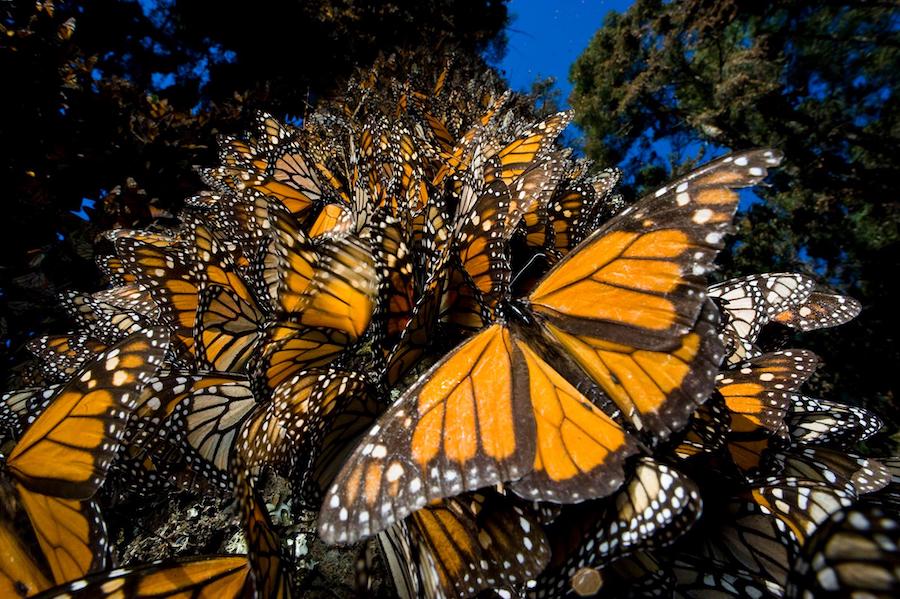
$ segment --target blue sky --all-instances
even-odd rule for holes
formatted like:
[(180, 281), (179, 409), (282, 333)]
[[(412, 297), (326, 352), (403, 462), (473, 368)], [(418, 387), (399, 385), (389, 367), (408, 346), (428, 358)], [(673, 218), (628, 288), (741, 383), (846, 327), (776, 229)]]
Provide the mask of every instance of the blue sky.
[(570, 66), (587, 46), (596, 31), (601, 26), (605, 16), (611, 10), (622, 12), (631, 4), (631, 0), (511, 0), (508, 5), (511, 21), (507, 31), (509, 42), (506, 56), (498, 65), (505, 73), (514, 90), (528, 90), (536, 77), (555, 76), (564, 101), (568, 98), (571, 88), (568, 78)]
[[(533, 81), (539, 77), (554, 76), (557, 81), (556, 86), (562, 93), (562, 108), (569, 108), (567, 100), (572, 88), (568, 78), (571, 65), (585, 49), (610, 11), (624, 12), (632, 4), (632, 0), (511, 0), (508, 4), (511, 21), (507, 29), (508, 41), (507, 53), (501, 62), (495, 65), (503, 71), (512, 88), (518, 91), (528, 91)], [(751, 190), (741, 190), (741, 208), (745, 209), (760, 200)], [(581, 132), (572, 124), (567, 141), (569, 145), (576, 144)], [(664, 140), (654, 143), (655, 150), (664, 156), (672, 149)], [(722, 154), (727, 150), (710, 146), (706, 149), (711, 157)], [(688, 149), (688, 153), (696, 153), (701, 147), (697, 145)]]

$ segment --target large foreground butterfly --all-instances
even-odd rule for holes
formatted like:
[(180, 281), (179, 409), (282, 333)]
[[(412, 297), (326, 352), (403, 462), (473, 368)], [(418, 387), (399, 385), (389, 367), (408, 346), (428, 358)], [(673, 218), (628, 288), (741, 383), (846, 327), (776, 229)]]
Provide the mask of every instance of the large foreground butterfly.
[[(636, 450), (633, 439), (620, 424), (590, 402), (591, 381), (577, 373), (576, 363), (616, 404), (629, 422), (654, 442), (679, 429), (713, 389), (715, 372), (724, 351), (715, 333), (714, 313), (706, 303), (705, 276), (729, 229), (738, 198), (732, 189), (757, 183), (780, 158), (773, 150), (756, 150), (722, 158), (652, 193), (596, 231), (547, 273), (524, 300), (504, 300), (501, 319), (468, 340), (433, 367), (388, 410), (352, 454), (326, 496), (320, 519), (320, 533), (327, 542), (347, 543), (379, 531), (434, 500), (510, 480), (516, 493), (531, 499), (567, 503), (608, 495), (623, 481), (622, 460)], [(578, 381), (577, 388), (562, 374)]]
[(58, 583), (80, 577), (90, 571), (104, 566), (106, 558), (105, 528), (96, 505), (91, 499), (103, 481), (124, 433), (126, 420), (137, 402), (141, 388), (157, 369), (166, 351), (168, 331), (159, 327), (130, 337), (102, 354), (60, 388), (15, 445), (3, 465), (13, 491), (0, 488), (5, 494), (9, 493), (25, 511), (54, 580)]

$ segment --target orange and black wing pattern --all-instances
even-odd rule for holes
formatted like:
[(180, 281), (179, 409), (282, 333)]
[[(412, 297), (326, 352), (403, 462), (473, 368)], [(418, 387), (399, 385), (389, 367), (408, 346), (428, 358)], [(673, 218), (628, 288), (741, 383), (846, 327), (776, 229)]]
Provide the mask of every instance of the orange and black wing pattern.
[(721, 309), (723, 317), (723, 332), (729, 364), (736, 364), (744, 360), (757, 356), (761, 353), (754, 345), (763, 327), (778, 314), (790, 315), (793, 307), (798, 307), (806, 301), (815, 285), (814, 281), (806, 276), (794, 273), (767, 273), (733, 279), (710, 287), (708, 293)]
[(771, 150), (756, 150), (727, 156), (703, 167), (643, 198), (590, 236), (545, 275), (528, 297), (528, 304), (554, 338), (572, 355), (638, 428), (659, 439), (682, 427), (695, 408), (709, 395), (723, 348), (708, 330), (715, 320), (714, 311), (706, 308), (706, 278), (729, 230), (739, 200), (735, 189), (758, 183), (766, 174), (766, 167), (779, 164), (780, 157)]
[(283, 382), (303, 370), (328, 365), (355, 341), (347, 332), (325, 327), (312, 327), (288, 321), (270, 323), (264, 332), (265, 343), (263, 349), (255, 360), (252, 369), (258, 374), (266, 393), (270, 393)]
[(85, 334), (76, 334), (72, 335), (53, 335), (38, 338), (27, 343), (26, 347), (38, 360), (38, 364), (42, 372), (49, 380), (64, 381), (69, 378), (97, 353), (102, 351), (107, 347), (104, 343)]
[(731, 427), (734, 432), (748, 432), (763, 428), (776, 433), (781, 427), (785, 417), (792, 404), (792, 397), (799, 388), (814, 372), (819, 361), (816, 355), (806, 350), (783, 350), (763, 355), (743, 363), (734, 369), (721, 372), (717, 377), (717, 387), (731, 413)]
[(353, 342), (360, 339), (369, 327), (374, 309), (378, 283), (378, 276), (371, 250), (365, 242), (348, 236), (323, 247), (313, 275), (304, 290), (297, 297), (295, 305), (288, 315), (289, 320), (308, 327), (328, 328), (344, 331)]
[(509, 498), (489, 491), (459, 495), (426, 507), (379, 535), (378, 541), (397, 588), (403, 597), (471, 597), (486, 589), (504, 589), (515, 593), (524, 588), (526, 583), (537, 576), (548, 562), (550, 555), (548, 543), (537, 519), (525, 508), (516, 504)]
[(52, 583), (46, 577), (26, 546), (21, 541), (16, 531), (5, 519), (0, 519), (0, 545), (2, 549), (0, 553), (0, 594), (5, 597), (21, 597), (32, 596), (41, 591), (50, 587)]
[(55, 582), (60, 583), (79, 578), (90, 572), (102, 569), (107, 566), (109, 551), (105, 525), (98, 507), (93, 500), (82, 500), (65, 499), (28, 491), (18, 483), (17, 494), (19, 503), (27, 514), (39, 546)]
[(727, 447), (736, 465), (744, 471), (758, 467), (762, 455), (768, 447), (771, 437), (785, 435), (785, 419), (795, 398), (797, 389), (813, 374), (818, 363), (817, 355), (805, 350), (784, 350), (763, 355), (743, 363), (732, 369), (721, 372), (717, 377), (717, 389), (724, 399), (730, 418), (730, 430)]
[(7, 458), (6, 467), (15, 480), (30, 491), (70, 499), (88, 499), (95, 493), (117, 451), (130, 412), (136, 404), (140, 388), (155, 372), (162, 361), (167, 345), (167, 334), (163, 328), (158, 327), (130, 337), (102, 354), (61, 388), (54, 399), (25, 432)]
[(772, 321), (804, 332), (841, 325), (855, 318), (860, 312), (862, 307), (859, 301), (847, 296), (819, 291), (812, 291), (806, 300), (773, 315)]
[(457, 348), (410, 388), (384, 415), (357, 448), (327, 494), (320, 517), (320, 535), (329, 542), (348, 543), (381, 530), (431, 501), (505, 481), (516, 481), (516, 492), (531, 498), (567, 502), (608, 494), (622, 482), (622, 460), (636, 450), (622, 427), (596, 407), (523, 340), (503, 326), (496, 323)]
[(263, 333), (263, 323), (264, 317), (254, 301), (249, 300), (234, 290), (216, 285), (210, 285), (202, 289), (198, 305), (198, 316), (195, 324), (196, 358), (200, 365), (207, 369), (222, 372), (241, 372), (256, 352)]
[(264, 503), (255, 490), (250, 480), (247, 465), (243, 462), (241, 452), (236, 452), (232, 465), (235, 494), (240, 510), (242, 524), (249, 551), (250, 570), (255, 590), (255, 596), (264, 599), (286, 599), (292, 596), (290, 582), (283, 565), (284, 559), (279, 536), (275, 532)]
[(123, 597), (135, 599), (236, 599), (246, 596), (250, 591), (249, 573), (250, 569), (247, 556), (230, 555), (200, 557), (166, 562), (156, 562), (135, 568), (122, 568), (100, 573), (47, 590), (39, 595), (42, 599), (113, 599)]
[(151, 243), (130, 237), (121, 237), (116, 239), (116, 248), (128, 272), (133, 273), (140, 284), (146, 287), (155, 303), (159, 306), (164, 321), (174, 329), (174, 336), (184, 352), (192, 352), (194, 342), (193, 329), (198, 303), (199, 284), (193, 268), (184, 252), (168, 247), (159, 247)]

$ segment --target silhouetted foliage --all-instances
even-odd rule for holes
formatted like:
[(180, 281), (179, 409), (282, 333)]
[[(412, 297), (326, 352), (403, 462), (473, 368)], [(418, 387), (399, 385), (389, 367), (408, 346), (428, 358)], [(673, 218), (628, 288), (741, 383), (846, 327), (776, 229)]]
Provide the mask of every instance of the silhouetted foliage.
[(892, 371), (900, 361), (894, 279), (900, 236), (900, 205), (895, 187), (900, 175), (896, 154), (900, 133), (898, 106), (900, 50), (900, 14), (893, 3), (796, 0), (774, 3), (698, 0), (638, 0), (623, 14), (611, 14), (570, 72), (575, 86), (571, 100), (587, 138), (587, 154), (603, 165), (622, 163), (633, 191), (639, 191), (726, 150), (768, 145), (784, 150), (787, 164), (773, 178), (771, 188), (757, 192), (767, 201), (761, 204), (748, 196), (736, 242), (724, 259), (723, 277), (764, 271), (805, 270), (818, 276), (821, 282), (861, 299), (865, 309), (855, 322), (829, 332), (808, 335), (803, 344), (818, 350), (829, 363), (827, 379), (819, 382), (852, 400), (879, 403), (883, 414), (898, 389)]
[(203, 187), (191, 166), (212, 163), (216, 134), (244, 131), (256, 110), (264, 109), (290, 121), (302, 119), (316, 99), (335, 90), (351, 69), (371, 63), (378, 54), (399, 48), (446, 45), (473, 56), (483, 52), (502, 55), (507, 14), (504, 1), (401, 0), (389, 3), (341, 0), (237, 2), (92, 0), (87, 2), (5, 2), (0, 10), (0, 69), (5, 84), (0, 115), (0, 170), (4, 214), (0, 255), (0, 356), (4, 369), (14, 362), (21, 343), (36, 332), (64, 327), (53, 307), (57, 291), (66, 288), (94, 289), (98, 283), (91, 250), (97, 232), (113, 227), (129, 227), (172, 216), (185, 196)]

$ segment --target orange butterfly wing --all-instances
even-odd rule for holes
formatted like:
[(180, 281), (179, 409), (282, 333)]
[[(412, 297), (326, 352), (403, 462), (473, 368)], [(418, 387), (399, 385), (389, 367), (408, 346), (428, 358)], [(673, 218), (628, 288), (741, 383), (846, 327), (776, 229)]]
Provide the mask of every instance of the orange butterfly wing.
[(546, 362), (504, 326), (495, 323), (460, 346), (427, 373), (388, 410), (353, 453), (326, 497), (320, 517), (320, 533), (327, 542), (347, 543), (380, 530), (434, 500), (506, 481), (518, 481), (513, 488), (532, 499), (568, 501), (610, 493), (622, 481), (621, 460), (635, 450), (619, 425), (593, 405)]
[(51, 583), (46, 578), (16, 534), (6, 521), (0, 519), (0, 545), (3, 549), (0, 553), (0, 595), (5, 597), (30, 596), (50, 587)]
[(17, 485), (18, 497), (28, 516), (40, 546), (56, 582), (60, 583), (82, 577), (89, 572), (105, 568), (107, 559), (106, 529), (98, 508), (93, 501), (62, 499), (28, 491), (21, 485)]
[(778, 164), (780, 156), (769, 150), (756, 150), (723, 158), (703, 167), (648, 196), (619, 215), (573, 250), (545, 276), (528, 297), (530, 307), (546, 324), (549, 331), (631, 419), (635, 426), (660, 439), (681, 428), (699, 403), (708, 396), (723, 348), (708, 332), (714, 320), (712, 309), (702, 318), (706, 288), (705, 277), (728, 232), (739, 199), (733, 188), (751, 185), (764, 178), (767, 166)]
[(86, 499), (92, 496), (101, 483), (121, 441), (128, 415), (138, 402), (139, 389), (153, 374), (162, 361), (167, 345), (167, 332), (160, 326), (129, 338), (107, 351), (69, 381), (23, 435), (7, 458), (7, 468), (14, 478), (29, 490), (70, 499)]
[(86, 599), (126, 597), (137, 599), (165, 598), (174, 599), (234, 599), (247, 596), (250, 570), (247, 556), (207, 556), (166, 563), (154, 563), (128, 569), (118, 569), (101, 573), (51, 589), (40, 595), (44, 599)]

